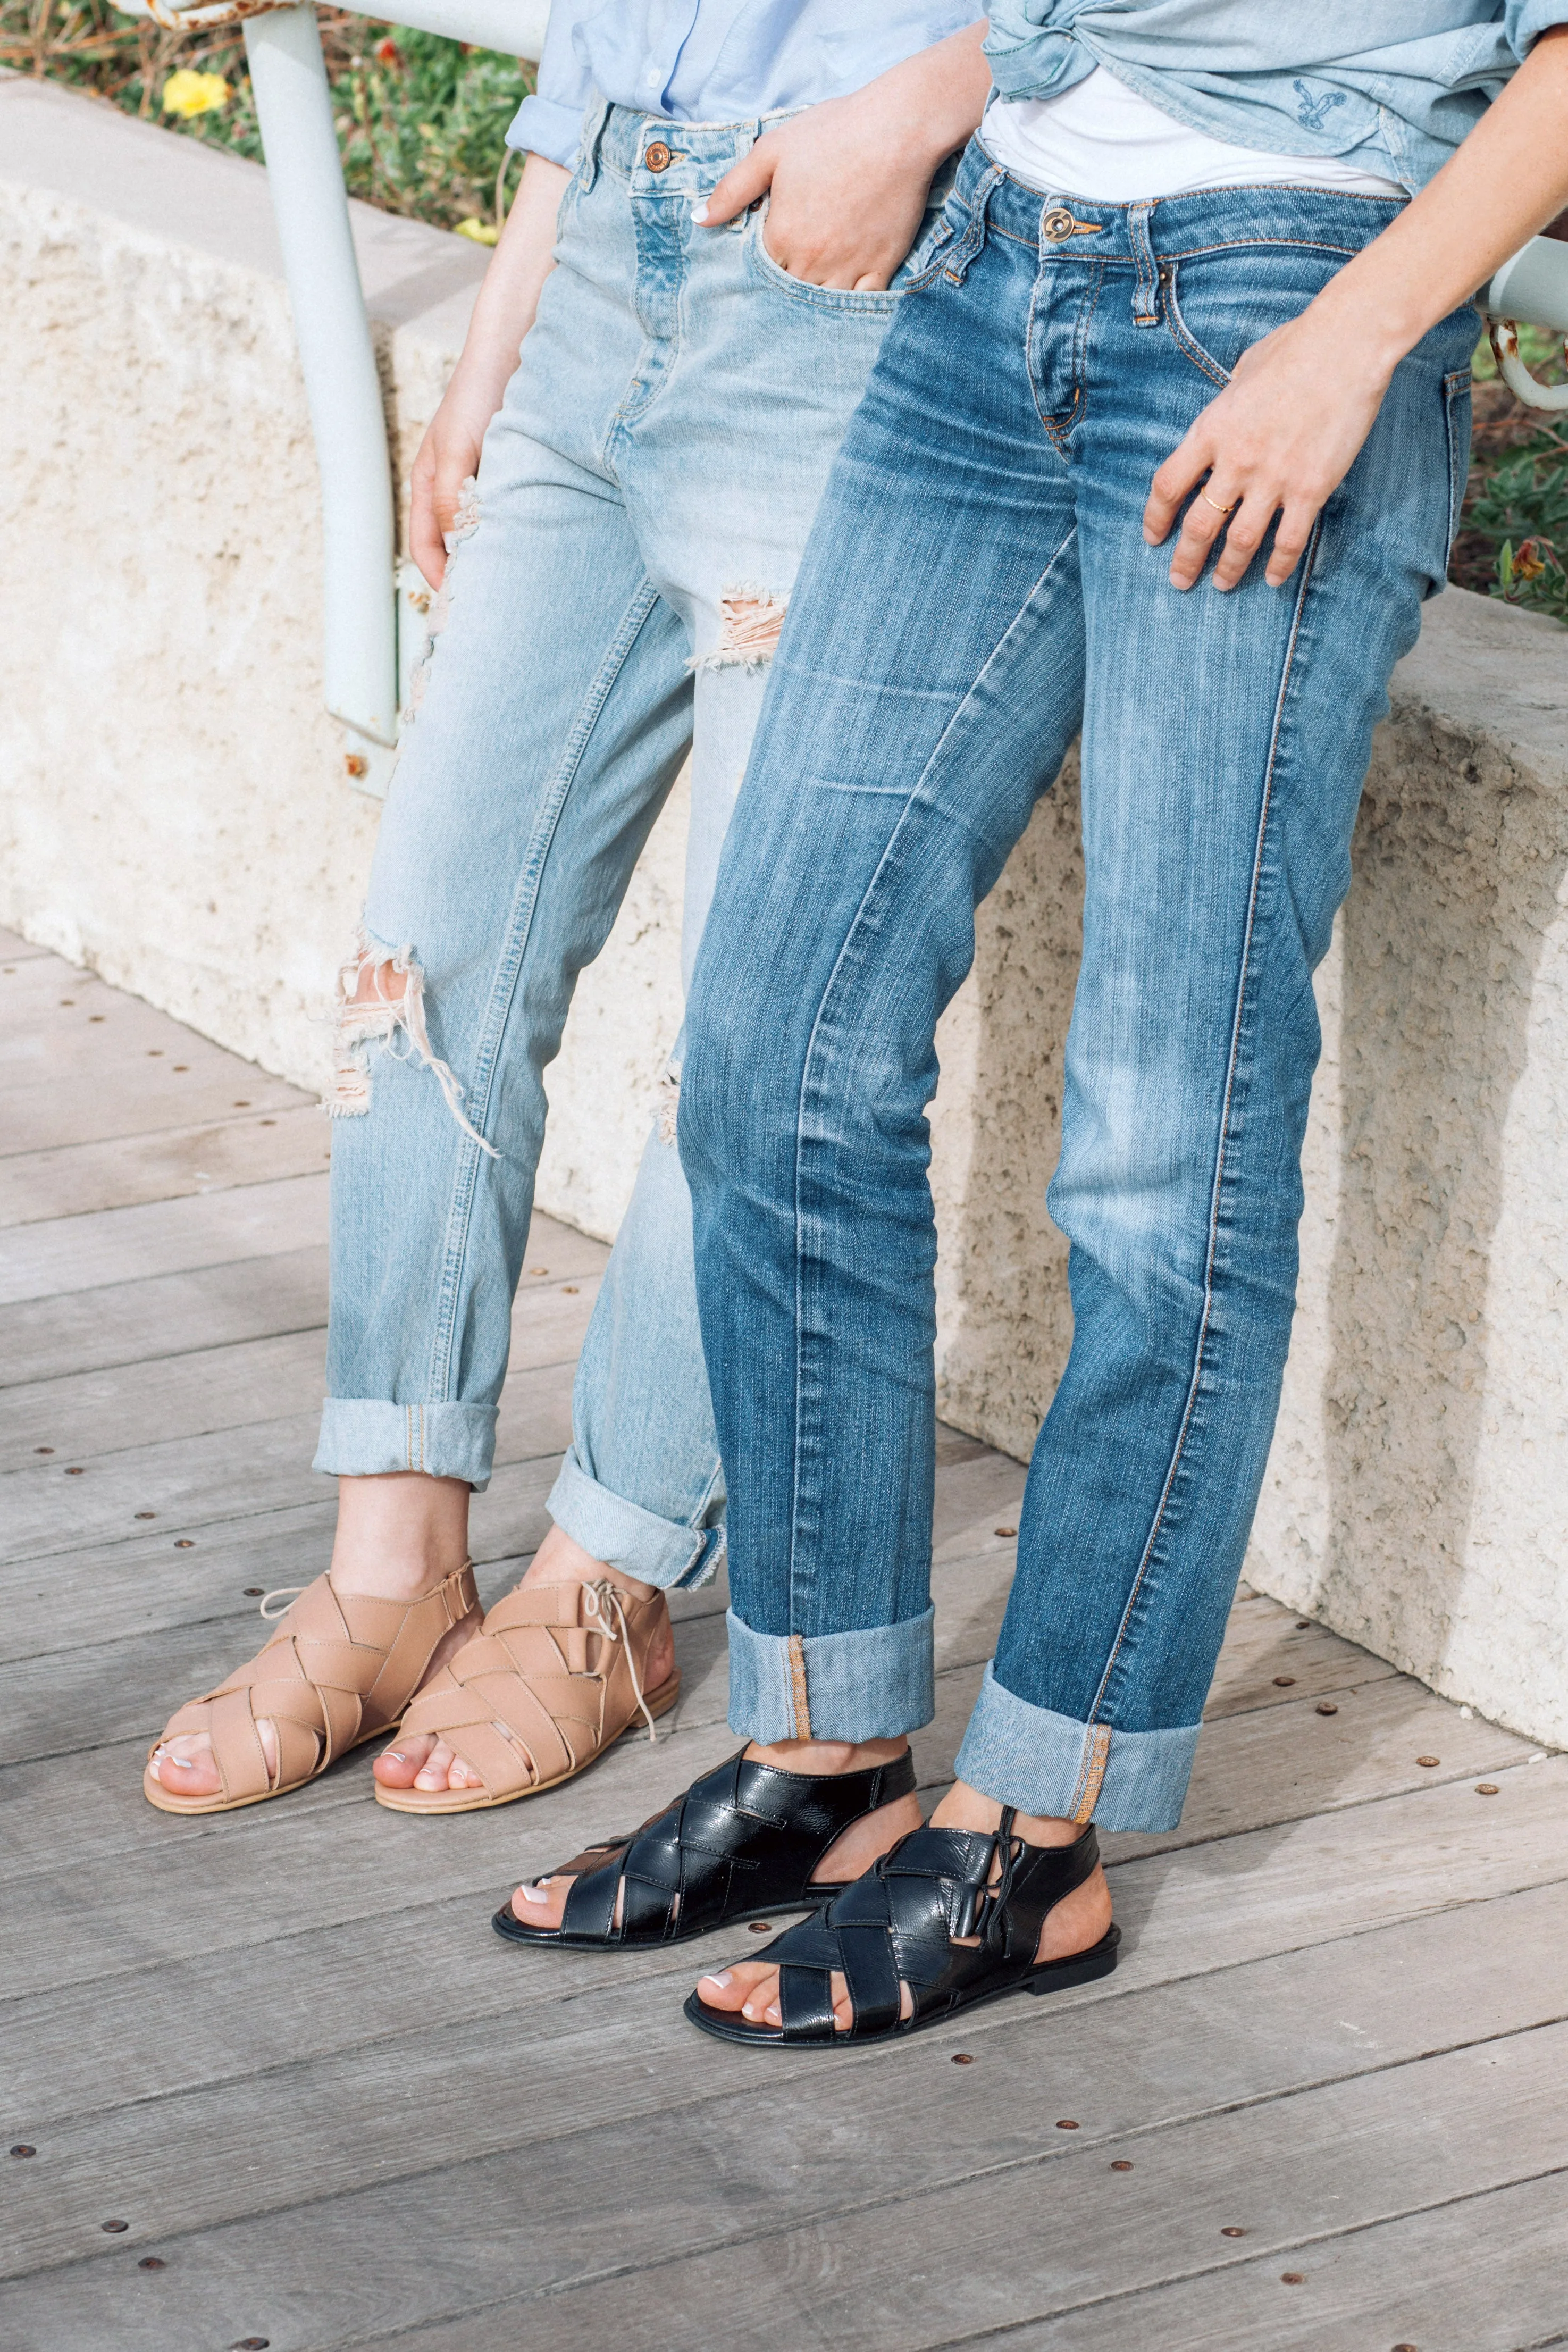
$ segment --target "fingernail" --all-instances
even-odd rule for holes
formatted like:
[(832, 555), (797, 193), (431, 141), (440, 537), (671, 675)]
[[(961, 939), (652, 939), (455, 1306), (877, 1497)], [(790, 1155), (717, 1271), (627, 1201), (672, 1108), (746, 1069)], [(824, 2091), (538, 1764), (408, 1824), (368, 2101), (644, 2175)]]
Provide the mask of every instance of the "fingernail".
[(727, 1987), (731, 1981), (731, 1971), (725, 1970), (720, 1972), (704, 1977), (700, 1981), (705, 1985), (710, 1985), (718, 1990), (722, 1990)]
[(549, 1898), (547, 1891), (540, 1887), (533, 1885), (522, 1885), (517, 1891), (527, 1902), (538, 1905), (546, 1905)]
[(708, 218), (708, 208), (706, 202), (693, 207), (692, 219), (695, 225), (706, 225)]
[(1150, 529), (1144, 529), (1143, 535), (1145, 544), (1152, 546), (1157, 545), (1159, 542), (1155, 533)]

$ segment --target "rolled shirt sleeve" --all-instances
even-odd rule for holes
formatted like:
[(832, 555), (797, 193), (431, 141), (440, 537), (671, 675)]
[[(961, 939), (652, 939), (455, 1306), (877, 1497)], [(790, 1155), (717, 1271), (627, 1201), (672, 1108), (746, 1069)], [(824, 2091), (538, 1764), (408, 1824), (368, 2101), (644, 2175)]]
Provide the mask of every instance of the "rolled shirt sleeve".
[(1535, 41), (1547, 31), (1568, 25), (1568, 0), (1506, 0), (1504, 14), (1505, 35), (1514, 56), (1522, 62)]
[(591, 79), (573, 38), (579, 19), (585, 12), (585, 0), (553, 0), (534, 94), (528, 97), (507, 130), (507, 142), (511, 148), (536, 152), (569, 169), (575, 167), (583, 117), (591, 91)]

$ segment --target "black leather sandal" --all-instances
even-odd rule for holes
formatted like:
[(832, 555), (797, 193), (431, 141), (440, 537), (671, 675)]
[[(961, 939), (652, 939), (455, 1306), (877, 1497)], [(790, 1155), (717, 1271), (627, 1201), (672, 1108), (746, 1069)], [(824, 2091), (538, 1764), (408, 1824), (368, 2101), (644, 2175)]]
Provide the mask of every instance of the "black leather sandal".
[[(540, 1877), (573, 1874), (559, 1929), (532, 1927), (517, 1918), (508, 1902), (493, 1916), (496, 1932), (511, 1942), (570, 1949), (602, 1949), (679, 1942), (778, 1910), (814, 1908), (841, 1891), (843, 1882), (818, 1885), (811, 1874), (830, 1848), (855, 1821), (915, 1789), (915, 1768), (908, 1753), (887, 1765), (838, 1776), (800, 1776), (745, 1758), (744, 1748), (631, 1834), (591, 1847)], [(626, 1889), (617, 1921), (617, 1895)]]
[[(1100, 1941), (1083, 1953), (1040, 1964), (1035, 1961), (1041, 1925), (1051, 1910), (1091, 1874), (1100, 1857), (1092, 1825), (1070, 1847), (1033, 1847), (1013, 1833), (1014, 1809), (1006, 1808), (995, 1835), (928, 1826), (910, 1833), (811, 1918), (795, 1924), (752, 1958), (779, 1966), (781, 2027), (768, 2026), (705, 2004), (695, 1990), (684, 2006), (687, 2019), (712, 2036), (738, 2043), (842, 2045), (902, 2037), (1015, 1990), (1040, 1994), (1103, 1978), (1115, 1969), (1121, 1933), (1113, 1924)], [(836, 2030), (830, 1984), (834, 1969), (844, 1977), (854, 2016), (850, 2031)], [(901, 1983), (907, 1983), (915, 2004), (911, 2018), (901, 2020)], [(989, 1879), (998, 1852), (1002, 1868), (995, 1885)]]

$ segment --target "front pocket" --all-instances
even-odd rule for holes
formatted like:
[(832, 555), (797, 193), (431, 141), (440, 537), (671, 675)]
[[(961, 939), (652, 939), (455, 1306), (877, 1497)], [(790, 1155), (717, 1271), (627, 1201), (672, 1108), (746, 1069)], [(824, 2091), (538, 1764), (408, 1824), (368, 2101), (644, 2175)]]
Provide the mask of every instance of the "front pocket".
[(1160, 263), (1159, 276), (1162, 323), (1179, 352), (1218, 389), (1225, 388), (1243, 353), (1272, 331), (1301, 314), (1352, 256), (1347, 248), (1272, 244), (1233, 247), (1223, 252), (1186, 257)]
[(747, 265), (756, 281), (812, 308), (849, 314), (892, 317), (903, 298), (903, 289), (860, 290), (820, 287), (795, 278), (768, 254), (763, 233), (768, 212), (765, 207), (753, 214), (747, 224), (746, 242)]

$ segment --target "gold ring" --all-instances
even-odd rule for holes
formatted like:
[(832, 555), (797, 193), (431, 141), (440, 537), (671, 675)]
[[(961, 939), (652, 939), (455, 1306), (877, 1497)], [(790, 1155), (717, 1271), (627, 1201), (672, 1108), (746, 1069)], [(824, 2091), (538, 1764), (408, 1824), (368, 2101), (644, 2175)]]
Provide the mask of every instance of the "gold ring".
[(1237, 510), (1242, 502), (1240, 498), (1228, 505), (1222, 505), (1209, 498), (1207, 490), (1201, 489), (1199, 494), (1207, 503), (1223, 515), (1228, 515)]

